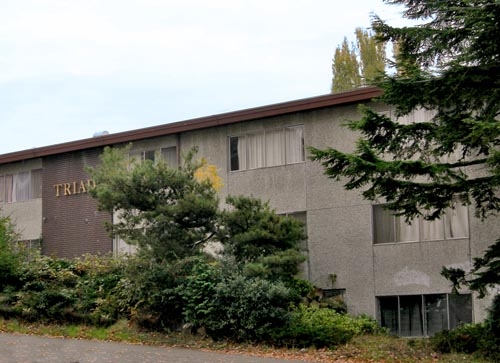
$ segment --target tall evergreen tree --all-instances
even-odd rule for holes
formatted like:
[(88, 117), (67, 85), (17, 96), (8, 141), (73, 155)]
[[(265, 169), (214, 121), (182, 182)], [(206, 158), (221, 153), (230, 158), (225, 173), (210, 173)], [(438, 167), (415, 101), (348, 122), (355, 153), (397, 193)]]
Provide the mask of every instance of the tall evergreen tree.
[(379, 40), (369, 31), (358, 27), (355, 31), (356, 42), (350, 45), (346, 36), (341, 45), (336, 48), (334, 55), (332, 67), (333, 76), (332, 81), (332, 93), (348, 91), (357, 88), (362, 85), (367, 85), (374, 81), (384, 69), (386, 56), (385, 51), (385, 42)]
[[(346, 153), (330, 148), (323, 150), (311, 148), (312, 159), (322, 162), (328, 176), (335, 179), (346, 178), (345, 189), (362, 189), (362, 195), (369, 200), (386, 199), (389, 208), (410, 219), (422, 215), (430, 220), (440, 217), (456, 198), (465, 205), (473, 204), (478, 217), (483, 218), (500, 211), (500, 121), (500, 0), (461, 0), (453, 1), (431, 0), (385, 0), (390, 4), (399, 4), (405, 7), (404, 17), (420, 21), (418, 26), (392, 27), (376, 16), (373, 20), (372, 26), (380, 41), (396, 43), (398, 50), (394, 63), (398, 73), (386, 75), (376, 83), (384, 91), (379, 100), (394, 107), (396, 119), (421, 109), (432, 110), (424, 122), (403, 124), (385, 115), (379, 114), (367, 107), (362, 108), (363, 118), (349, 123), (349, 128), (362, 134), (353, 153)], [(500, 239), (491, 245), (482, 258), (475, 259), (473, 269), (468, 275), (458, 270), (446, 270), (444, 274), (458, 284), (463, 283), (483, 295), (488, 287), (500, 283)]]

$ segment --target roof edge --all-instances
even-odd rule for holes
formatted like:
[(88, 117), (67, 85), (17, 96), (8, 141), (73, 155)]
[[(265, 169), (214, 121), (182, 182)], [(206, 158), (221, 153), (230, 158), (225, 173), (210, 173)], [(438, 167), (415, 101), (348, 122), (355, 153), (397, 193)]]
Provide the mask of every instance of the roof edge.
[(281, 115), (290, 113), (350, 104), (358, 102), (368, 101), (381, 95), (382, 91), (375, 87), (364, 87), (355, 90), (336, 94), (331, 94), (301, 99), (219, 114), (159, 125), (155, 126), (116, 133), (57, 144), (18, 151), (0, 155), (0, 165), (19, 161), (86, 149), (101, 147), (143, 139), (196, 130), (217, 126), (230, 124)]

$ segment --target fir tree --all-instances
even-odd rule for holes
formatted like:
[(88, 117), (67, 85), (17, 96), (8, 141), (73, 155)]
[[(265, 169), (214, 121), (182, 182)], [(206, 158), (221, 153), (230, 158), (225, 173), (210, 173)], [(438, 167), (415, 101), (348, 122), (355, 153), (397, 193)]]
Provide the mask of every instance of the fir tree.
[[(311, 148), (312, 159), (322, 162), (328, 176), (335, 179), (346, 178), (345, 189), (362, 189), (362, 195), (369, 200), (387, 200), (389, 208), (409, 219), (422, 215), (429, 219), (439, 218), (457, 199), (464, 205), (474, 204), (477, 216), (484, 219), (500, 210), (499, 188), (500, 184), (500, 76), (500, 0), (419, 1), (415, 0), (386, 0), (385, 3), (405, 5), (404, 17), (418, 21), (418, 25), (403, 27), (392, 27), (376, 16), (371, 23), (379, 41), (396, 43), (398, 51), (392, 65), (399, 71), (394, 74), (387, 73), (376, 83), (383, 91), (380, 101), (395, 108), (395, 119), (375, 112), (367, 106), (362, 108), (363, 119), (348, 123), (351, 129), (362, 134), (353, 153), (347, 153), (331, 148), (323, 150)], [(491, 245), (482, 258), (477, 258), (470, 273), (449, 269), (443, 272), (457, 284), (465, 284), (482, 294), (500, 281), (500, 239)], [(429, 117), (422, 122), (406, 124), (398, 123), (396, 119), (421, 109), (428, 110)]]

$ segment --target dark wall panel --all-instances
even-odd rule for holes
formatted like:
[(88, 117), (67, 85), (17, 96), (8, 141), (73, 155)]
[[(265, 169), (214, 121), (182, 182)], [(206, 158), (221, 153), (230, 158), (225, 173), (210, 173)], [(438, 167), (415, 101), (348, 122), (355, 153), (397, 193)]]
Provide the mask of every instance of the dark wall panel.
[(88, 253), (95, 254), (112, 252), (112, 240), (104, 226), (105, 221), (112, 222), (111, 214), (97, 211), (97, 203), (88, 193), (89, 186), (92, 182), (84, 169), (88, 166), (96, 166), (99, 160), (100, 148), (91, 150), (79, 151), (46, 157), (43, 161), (43, 190), (42, 225), (43, 243), (42, 252), (47, 255), (61, 257), (76, 257)]

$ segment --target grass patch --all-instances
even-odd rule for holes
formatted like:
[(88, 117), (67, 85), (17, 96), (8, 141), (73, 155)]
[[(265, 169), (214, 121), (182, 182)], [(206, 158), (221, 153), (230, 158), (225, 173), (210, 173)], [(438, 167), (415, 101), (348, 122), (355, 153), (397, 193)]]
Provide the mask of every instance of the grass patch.
[(292, 359), (324, 363), (332, 363), (342, 361), (353, 363), (375, 362), (380, 363), (488, 363), (488, 361), (465, 354), (439, 354), (433, 351), (427, 339), (408, 339), (393, 337), (386, 335), (367, 335), (354, 337), (348, 344), (339, 346), (336, 350), (322, 349), (288, 349), (262, 345), (240, 344), (235, 344), (223, 341), (214, 341), (195, 336), (178, 333), (168, 334), (141, 330), (126, 320), (121, 320), (106, 328), (81, 325), (71, 325), (28, 323), (21, 322), (16, 319), (5, 319), (0, 317), (0, 332), (54, 336), (73, 338), (102, 340), (188, 348), (210, 350), (235, 354), (248, 354), (285, 359)]
[(361, 362), (402, 363), (454, 363), (458, 362), (477, 363), (487, 363), (488, 361), (466, 354), (439, 354), (433, 350), (428, 339), (416, 339), (402, 338), (386, 335), (366, 335), (354, 337), (348, 344), (339, 347), (333, 354), (338, 359), (349, 359)]

